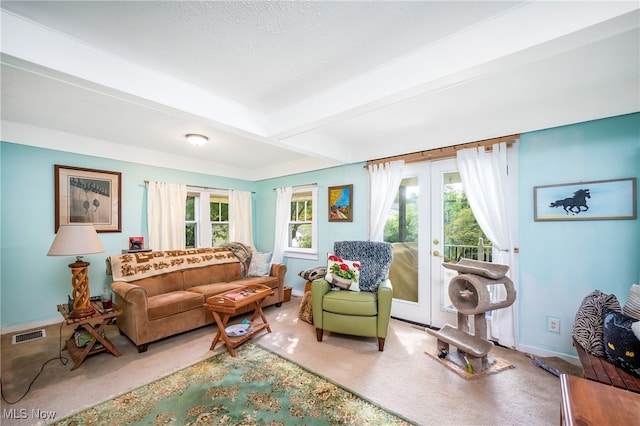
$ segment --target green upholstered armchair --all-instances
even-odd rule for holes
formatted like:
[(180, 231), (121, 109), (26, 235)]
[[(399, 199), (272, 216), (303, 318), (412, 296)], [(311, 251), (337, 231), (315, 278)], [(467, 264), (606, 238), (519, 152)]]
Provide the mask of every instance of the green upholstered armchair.
[(325, 278), (312, 281), (312, 299), (313, 321), (316, 328), (318, 342), (322, 341), (324, 331), (367, 337), (377, 337), (379, 351), (383, 351), (389, 324), (393, 294), (392, 282), (387, 278), (392, 259), (392, 247), (391, 243), (363, 241), (340, 241), (334, 243), (334, 254), (344, 259), (361, 262), (359, 285), (361, 291), (339, 290), (331, 290), (332, 285)]

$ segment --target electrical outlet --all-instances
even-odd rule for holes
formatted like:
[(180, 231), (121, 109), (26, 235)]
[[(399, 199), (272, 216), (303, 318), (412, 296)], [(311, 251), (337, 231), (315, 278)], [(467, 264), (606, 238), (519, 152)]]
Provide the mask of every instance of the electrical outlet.
[(547, 317), (547, 330), (550, 332), (556, 333), (560, 333), (560, 320), (559, 318), (551, 317)]

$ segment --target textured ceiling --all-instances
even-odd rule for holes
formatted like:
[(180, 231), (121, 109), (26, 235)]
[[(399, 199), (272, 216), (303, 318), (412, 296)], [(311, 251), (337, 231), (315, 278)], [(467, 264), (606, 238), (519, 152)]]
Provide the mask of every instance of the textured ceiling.
[(455, 33), (514, 5), (494, 2), (489, 6), (470, 3), (453, 7), (445, 3), (409, 2), (116, 2), (3, 2), (4, 8), (96, 47), (193, 84), (203, 89), (267, 112), (315, 94), (342, 81)]
[[(638, 2), (434, 2), (426, 1), (328, 2), (202, 2), (2, 1), (2, 98), (3, 140), (139, 161), (226, 176), (259, 179), (598, 118), (639, 111)], [(184, 133), (207, 133), (211, 142), (200, 149), (183, 144)]]

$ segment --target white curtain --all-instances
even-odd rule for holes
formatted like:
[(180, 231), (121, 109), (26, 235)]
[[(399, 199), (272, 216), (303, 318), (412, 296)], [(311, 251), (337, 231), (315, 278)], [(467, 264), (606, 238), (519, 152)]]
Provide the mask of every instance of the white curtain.
[(185, 224), (186, 202), (187, 192), (186, 185), (178, 184), (173, 184), (149, 181), (147, 189), (147, 219), (148, 223), (149, 247), (153, 250), (176, 250), (185, 248)]
[[(517, 292), (519, 287), (517, 282), (519, 274), (518, 256), (515, 250), (518, 246), (518, 169), (517, 142), (508, 150), (506, 143), (494, 144), (492, 151), (488, 152), (483, 148), (473, 148), (458, 151), (457, 156), (458, 167), (465, 193), (475, 217), (484, 234), (493, 242), (492, 258), (494, 263), (510, 266), (507, 275), (513, 282)], [(492, 313), (491, 330), (492, 337), (497, 338), (501, 345), (517, 349), (517, 301), (509, 307), (496, 310)], [(507, 294), (504, 286), (496, 285), (496, 300), (504, 300)]]
[(277, 197), (276, 202), (275, 232), (273, 256), (272, 257), (272, 263), (282, 263), (283, 261), (285, 251), (288, 246), (290, 236), (288, 228), (291, 216), (291, 201), (293, 189), (292, 187), (276, 188)]
[(369, 175), (370, 203), (369, 210), (370, 214), (369, 223), (369, 235), (368, 237), (370, 241), (383, 241), (384, 233), (384, 228), (388, 214), (394, 200), (403, 176), (404, 163), (403, 159), (382, 164), (373, 164), (368, 167)]
[(252, 203), (251, 192), (243, 191), (229, 190), (229, 242), (239, 242), (249, 246), (253, 247), (252, 220)]

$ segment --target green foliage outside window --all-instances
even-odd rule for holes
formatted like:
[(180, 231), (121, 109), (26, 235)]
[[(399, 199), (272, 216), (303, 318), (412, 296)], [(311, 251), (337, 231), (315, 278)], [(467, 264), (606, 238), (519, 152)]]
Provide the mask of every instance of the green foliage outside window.
[[(228, 242), (229, 232), (229, 206), (227, 197), (212, 195), (210, 200), (209, 219), (211, 223), (212, 246), (218, 246)], [(186, 201), (185, 217), (186, 223), (185, 230), (186, 248), (194, 248), (197, 246), (197, 216), (196, 211), (198, 208), (198, 196), (194, 195), (188, 195)]]
[(291, 246), (299, 248), (312, 248), (312, 224), (291, 224), (290, 226)]
[[(474, 216), (464, 192), (459, 185), (445, 185), (444, 198), (444, 245), (464, 245), (477, 246), (479, 237), (483, 238), (486, 244), (490, 244), (488, 239), (483, 233)], [(397, 209), (389, 213), (384, 232), (384, 241), (391, 242), (418, 242), (418, 195), (414, 192), (407, 195), (405, 207), (405, 218), (406, 224), (404, 229), (405, 235), (401, 238), (400, 227), (400, 213)], [(399, 207), (399, 194), (394, 204)]]
[(185, 231), (186, 248), (196, 248), (196, 224), (194, 223), (195, 219), (195, 209), (196, 201), (194, 196), (187, 196), (186, 203), (186, 211), (185, 218), (186, 222)]
[(187, 196), (186, 203), (186, 214), (185, 219), (188, 221), (194, 221), (195, 219), (195, 198), (197, 197), (191, 196)]
[(210, 218), (212, 229), (212, 246), (218, 246), (228, 242), (229, 238), (229, 205), (226, 197), (212, 197), (210, 204)]
[(487, 243), (488, 240), (480, 228), (470, 207), (464, 190), (455, 190), (445, 191), (444, 198), (444, 234), (445, 244), (450, 245), (467, 245), (476, 246), (481, 236)]
[(291, 204), (291, 222), (289, 226), (290, 232), (290, 246), (300, 248), (312, 248), (312, 223), (313, 218), (312, 201), (312, 193), (301, 193), (293, 194)]
[[(393, 243), (398, 242), (418, 242), (418, 232), (419, 228), (418, 217), (418, 195), (416, 186), (406, 185), (410, 180), (403, 180), (401, 189), (406, 196), (403, 204), (400, 203), (400, 192), (399, 190), (394, 203), (395, 208), (391, 211), (385, 224), (384, 233), (384, 241)], [(401, 232), (401, 217), (403, 213), (404, 219), (403, 232)], [(405, 207), (402, 212), (399, 210), (403, 209), (402, 205)]]

